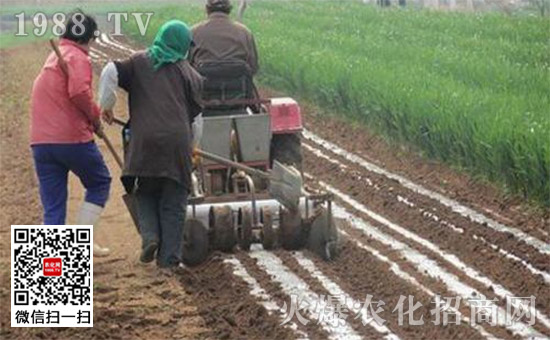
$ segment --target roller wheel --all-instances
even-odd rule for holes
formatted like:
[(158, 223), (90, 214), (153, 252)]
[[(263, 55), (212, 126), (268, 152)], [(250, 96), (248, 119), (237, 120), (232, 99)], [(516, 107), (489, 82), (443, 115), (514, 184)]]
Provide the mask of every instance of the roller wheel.
[(251, 209), (247, 207), (243, 207), (239, 212), (240, 227), (239, 232), (239, 246), (241, 250), (248, 251), (250, 250), (250, 246), (252, 242), (252, 233), (253, 221)]
[(210, 210), (209, 219), (210, 227), (213, 232), (213, 241), (214, 249), (230, 253), (236, 244), (236, 238), (232, 213), (230, 206), (223, 206), (221, 207), (212, 207)]
[(302, 226), (301, 214), (300, 214), (299, 210), (292, 211), (285, 208), (281, 206), (279, 214), (280, 224), (279, 231), (280, 235), (279, 239), (281, 244), (284, 249), (289, 250), (297, 250), (301, 248), (306, 244), (307, 240), (307, 236), (303, 227)]
[(327, 209), (322, 209), (312, 221), (309, 233), (308, 242), (308, 249), (315, 253), (322, 258), (327, 261), (334, 259), (337, 254), (338, 248), (338, 235), (336, 225), (334, 220), (329, 222)]
[(208, 231), (205, 225), (200, 220), (193, 218), (186, 220), (183, 233), (182, 261), (189, 266), (195, 266), (200, 264), (205, 261), (208, 256), (209, 248), (208, 235)]
[(279, 135), (273, 135), (271, 143), (271, 162), (276, 160), (282, 164), (290, 165), (294, 166), (297, 170), (302, 171), (302, 161), (301, 140), (299, 134), (281, 134)]
[(262, 208), (260, 212), (260, 220), (262, 224), (262, 245), (265, 250), (270, 250), (274, 248), (276, 241), (276, 237), (275, 232), (273, 228), (272, 215), (270, 210)]

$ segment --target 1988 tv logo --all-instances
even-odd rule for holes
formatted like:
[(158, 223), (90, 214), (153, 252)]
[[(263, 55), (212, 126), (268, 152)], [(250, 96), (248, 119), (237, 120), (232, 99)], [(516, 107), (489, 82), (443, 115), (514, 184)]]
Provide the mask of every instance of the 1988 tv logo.
[[(17, 30), (15, 36), (29, 36), (28, 29), (27, 20), (31, 21), (31, 34), (39, 37), (43, 36), (49, 32), (56, 36), (62, 36), (66, 31), (65, 22), (70, 15), (62, 12), (58, 12), (51, 15), (41, 12), (35, 12), (32, 16), (22, 12), (15, 15), (17, 23)], [(109, 12), (106, 16), (107, 22), (113, 24), (113, 29), (112, 36), (118, 36), (122, 35), (121, 31), (122, 23), (133, 19), (141, 35), (144, 36), (149, 25), (153, 12), (136, 12), (132, 13), (120, 12)], [(76, 23), (72, 28), (72, 34), (78, 36), (84, 32), (84, 24), (83, 26), (84, 16), (80, 13), (75, 13), (73, 19)], [(99, 37), (100, 30), (93, 33)]]

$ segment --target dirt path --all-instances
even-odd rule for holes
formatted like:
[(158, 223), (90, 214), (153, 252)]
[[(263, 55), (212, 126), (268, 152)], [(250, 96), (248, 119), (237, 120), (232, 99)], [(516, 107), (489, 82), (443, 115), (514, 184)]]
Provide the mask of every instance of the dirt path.
[[(550, 229), (547, 212), (523, 210), (519, 199), (508, 199), (490, 186), (481, 184), (444, 166), (426, 161), (403, 149), (393, 148), (359, 128), (337, 118), (320, 114), (316, 107), (302, 104), (307, 129), (303, 139), (306, 177), (309, 185), (332, 192), (335, 196), (334, 214), (341, 228), (342, 254), (336, 261), (327, 264), (308, 252), (264, 251), (255, 247), (249, 252), (213, 253), (207, 262), (192, 270), (166, 275), (149, 266), (137, 265), (139, 240), (121, 199), (122, 188), (115, 178), (112, 198), (105, 212), (100, 239), (111, 246), (114, 253), (110, 258), (95, 260), (95, 329), (77, 333), (72, 330), (36, 330), (12, 332), (6, 325), (8, 314), (2, 312), (2, 335), (20, 338), (42, 337), (49, 338), (214, 338), (279, 339), (283, 338), (336, 339), (456, 339), (550, 337), (550, 305), (546, 297), (550, 295)], [(3, 70), (3, 74), (22, 81), (2, 84), (2, 148), (9, 144), (8, 152), (2, 152), (1, 194), (3, 225), (33, 223), (39, 220), (39, 204), (26, 135), (26, 100), (31, 82), (48, 49), (36, 45), (11, 51), (2, 60), (3, 67), (19, 62), (29, 66), (22, 70)], [(490, 306), (503, 318), (506, 308), (506, 296), (536, 296), (536, 305), (528, 310), (536, 314), (536, 325), (529, 325), (527, 316), (508, 324), (502, 319), (493, 324), (470, 324), (471, 308), (477, 298), (495, 300)], [(139, 47), (124, 39), (102, 36), (92, 50), (91, 57), (98, 72), (108, 59), (126, 57)], [(463, 317), (458, 325), (443, 326), (434, 324), (433, 301), (436, 296), (461, 298), (462, 303), (451, 311)], [(414, 319), (424, 318), (421, 326), (401, 324), (394, 309), (402, 298), (411, 296), (423, 306), (414, 312)], [(9, 254), (9, 235), (6, 227), (1, 227), (2, 243), (0, 297), (8, 299), (9, 294)], [(363, 303), (368, 295), (385, 302), (381, 315), (386, 322), (381, 325), (367, 323), (370, 315), (363, 310), (353, 312), (352, 306)], [(301, 309), (305, 325), (295, 315), (289, 323), (281, 325), (287, 311), (282, 306), (296, 296), (306, 296), (310, 304)], [(70, 217), (74, 216), (83, 195), (75, 178), (71, 178)], [(348, 307), (347, 318), (338, 323), (330, 323), (336, 314), (335, 307)], [(119, 171), (102, 143), (98, 141), (114, 177)], [(108, 134), (120, 150), (119, 128), (107, 127)], [(121, 96), (115, 113), (123, 118), (127, 115), (125, 98)], [(18, 180), (15, 186), (11, 179), (16, 173)], [(320, 312), (311, 306), (324, 307)], [(322, 300), (331, 295), (335, 300)], [(18, 98), (7, 102), (4, 98)]]

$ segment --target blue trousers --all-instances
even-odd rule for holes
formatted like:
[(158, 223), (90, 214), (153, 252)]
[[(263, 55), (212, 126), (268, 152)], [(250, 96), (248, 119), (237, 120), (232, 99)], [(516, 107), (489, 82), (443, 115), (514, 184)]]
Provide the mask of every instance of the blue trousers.
[(161, 267), (170, 267), (175, 266), (181, 261), (181, 257), (183, 242), (183, 231), (185, 220), (188, 193), (186, 188), (174, 180), (168, 178), (140, 177), (137, 180), (137, 189), (135, 193), (138, 205), (138, 216), (141, 236), (144, 247), (153, 242), (159, 244), (159, 248), (157, 256), (157, 264)]
[(61, 225), (65, 224), (68, 193), (68, 175), (69, 171), (73, 172), (80, 180), (86, 190), (85, 201), (101, 206), (105, 205), (109, 196), (111, 177), (100, 152), (94, 141), (86, 143), (66, 144), (40, 144), (32, 146), (35, 167), (39, 182), (41, 200), (44, 210), (44, 225)]

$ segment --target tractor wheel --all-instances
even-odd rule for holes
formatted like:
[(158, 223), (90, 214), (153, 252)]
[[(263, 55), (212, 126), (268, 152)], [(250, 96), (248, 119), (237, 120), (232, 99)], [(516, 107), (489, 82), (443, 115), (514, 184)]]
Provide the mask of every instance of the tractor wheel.
[(252, 233), (253, 223), (252, 212), (250, 208), (244, 206), (239, 212), (239, 220), (240, 224), (239, 226), (238, 241), (240, 249), (244, 251), (249, 251), (252, 241), (253, 234)]
[(299, 210), (291, 211), (281, 206), (279, 212), (279, 240), (283, 248), (287, 250), (297, 250), (302, 248), (307, 243), (307, 231), (303, 228), (301, 216)]
[(221, 207), (211, 207), (209, 217), (210, 228), (213, 232), (213, 241), (214, 249), (230, 253), (237, 242), (234, 227), (234, 223), (231, 208), (228, 206), (223, 206)]
[(275, 160), (283, 164), (290, 165), (294, 166), (297, 170), (302, 171), (302, 162), (301, 139), (299, 133), (294, 134), (287, 134), (273, 135), (271, 143), (271, 163)]
[(262, 224), (262, 245), (265, 250), (270, 250), (275, 248), (276, 241), (276, 237), (275, 232), (273, 228), (273, 224), (271, 212), (268, 208), (262, 208), (260, 212), (260, 220)]
[(338, 231), (334, 219), (329, 221), (329, 215), (326, 209), (323, 209), (316, 214), (311, 223), (308, 240), (308, 249), (318, 255), (326, 261), (332, 260), (337, 256), (338, 248)]
[(204, 262), (208, 256), (209, 252), (208, 231), (205, 225), (199, 220), (194, 218), (190, 218), (185, 223), (183, 235), (182, 260), (187, 266), (195, 266)]

